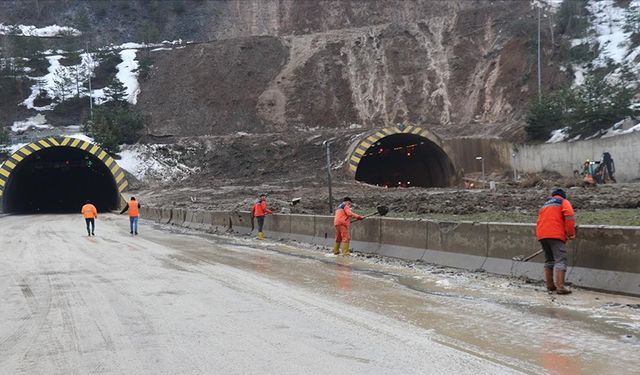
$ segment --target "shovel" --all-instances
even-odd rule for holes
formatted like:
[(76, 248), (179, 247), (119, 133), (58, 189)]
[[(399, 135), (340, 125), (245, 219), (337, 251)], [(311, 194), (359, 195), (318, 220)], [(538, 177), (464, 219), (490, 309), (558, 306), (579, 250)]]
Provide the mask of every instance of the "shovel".
[[(523, 256), (516, 256), (511, 259), (514, 261), (519, 261), (526, 262), (530, 260), (540, 254), (544, 252), (544, 251), (542, 248), (534, 253), (528, 256), (523, 258)], [(577, 225), (575, 228), (577, 235), (577, 232), (579, 228)]]
[[(377, 211), (373, 213), (365, 215), (363, 218), (365, 218), (370, 217), (375, 215), (386, 216), (386, 215), (389, 211), (389, 208), (386, 206), (379, 206), (375, 209), (377, 209)], [(353, 220), (350, 222), (354, 222), (358, 220)]]
[(543, 249), (541, 249), (528, 256), (523, 258), (523, 256), (516, 256), (511, 259), (514, 261), (519, 261), (526, 262), (535, 257), (543, 252)]

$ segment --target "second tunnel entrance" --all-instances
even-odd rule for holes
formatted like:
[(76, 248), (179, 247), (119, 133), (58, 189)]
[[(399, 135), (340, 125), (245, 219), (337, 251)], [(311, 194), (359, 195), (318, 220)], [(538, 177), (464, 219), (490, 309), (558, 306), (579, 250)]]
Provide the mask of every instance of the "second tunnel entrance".
[(408, 133), (389, 134), (368, 147), (358, 163), (355, 176), (356, 180), (375, 185), (389, 187), (444, 187), (449, 186), (454, 173), (452, 164), (447, 154), (436, 144), (430, 140), (420, 135)]

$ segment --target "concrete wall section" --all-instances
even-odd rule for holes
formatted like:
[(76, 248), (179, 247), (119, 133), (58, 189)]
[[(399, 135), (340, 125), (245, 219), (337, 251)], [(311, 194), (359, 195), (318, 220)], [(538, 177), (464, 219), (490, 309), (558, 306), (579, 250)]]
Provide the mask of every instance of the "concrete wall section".
[(485, 167), (485, 171), (500, 170), (511, 168), (512, 144), (498, 139), (486, 138), (454, 138), (452, 139), (446, 139), (444, 143), (449, 151), (448, 153), (458, 167), (466, 173), (475, 172), (481, 172), (482, 164), (476, 157), (480, 156), (484, 158)]
[[(514, 261), (512, 257), (529, 255), (541, 248), (535, 238), (535, 224), (455, 222), (440, 222), (376, 217), (353, 223), (351, 229), (352, 240), (351, 249), (356, 251), (473, 270), (481, 270), (503, 275), (524, 276), (534, 279), (541, 279), (544, 256), (540, 255), (528, 262)], [(640, 227), (613, 227), (581, 226), (578, 232), (578, 240), (567, 243), (569, 268), (566, 280), (576, 285), (610, 291), (640, 295)], [(231, 229), (235, 233), (247, 234), (251, 232), (251, 220), (249, 212), (213, 212), (143, 208), (142, 214), (151, 220), (219, 232)], [(271, 215), (266, 218), (265, 231), (267, 236), (276, 239), (289, 238), (333, 248), (335, 231), (333, 217), (305, 215)], [(252, 232), (257, 233), (257, 226)]]
[[(277, 232), (287, 234), (291, 233), (291, 223), (292, 219), (291, 215), (270, 215), (265, 218), (265, 225), (263, 229), (268, 232)], [(255, 231), (259, 230), (258, 229), (257, 219), (256, 218), (255, 227)]]
[(492, 258), (509, 259), (515, 256), (526, 256), (536, 252), (541, 248), (536, 238), (535, 233), (535, 226), (531, 224), (509, 223), (487, 223), (488, 233), (487, 245), (488, 251), (487, 255)]
[(576, 241), (568, 243), (574, 259), (569, 258), (569, 265), (591, 269), (609, 270), (621, 272), (637, 273), (640, 274), (640, 253), (637, 248), (640, 244), (640, 229), (633, 227), (603, 227), (588, 226), (579, 228)]
[(615, 162), (616, 171), (615, 176), (619, 182), (631, 181), (640, 177), (640, 132), (607, 138), (576, 142), (517, 146), (515, 165), (518, 171), (535, 172), (546, 170), (556, 171), (566, 176), (571, 176), (574, 170), (579, 169), (585, 160), (601, 160), (603, 152), (610, 152)]
[(239, 233), (244, 234), (251, 232), (251, 214), (248, 212), (233, 211), (228, 214), (230, 226), (230, 230), (235, 233)]

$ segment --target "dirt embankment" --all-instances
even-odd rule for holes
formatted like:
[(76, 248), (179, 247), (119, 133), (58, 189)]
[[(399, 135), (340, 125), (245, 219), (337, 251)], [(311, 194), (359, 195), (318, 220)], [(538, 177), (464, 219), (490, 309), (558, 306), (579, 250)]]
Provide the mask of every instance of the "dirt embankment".
[[(320, 214), (329, 212), (325, 150), (321, 142), (336, 134), (332, 132), (295, 132), (286, 142), (280, 132), (258, 135), (236, 135), (212, 137), (181, 138), (166, 146), (180, 154), (182, 150), (190, 150), (188, 154), (184, 152), (180, 162), (199, 171), (183, 180), (166, 183), (134, 183), (135, 194), (152, 206), (185, 207), (214, 210), (248, 210), (259, 193), (269, 193), (269, 201), (276, 211)], [(442, 215), (459, 215), (458, 220), (467, 219), (495, 220), (505, 218), (532, 220), (553, 187), (563, 187), (568, 192), (570, 200), (578, 212), (614, 209), (640, 209), (640, 184), (616, 184), (591, 187), (582, 186), (580, 181), (550, 173), (524, 176), (516, 183), (511, 182), (512, 172), (508, 170), (488, 175), (488, 179), (498, 181), (496, 191), (455, 187), (442, 189), (404, 188), (385, 188), (368, 185), (355, 181), (345, 168), (345, 156), (350, 143), (360, 133), (353, 132), (343, 134), (332, 145), (333, 205), (347, 195), (354, 199), (360, 211), (374, 210), (377, 205), (388, 205), (393, 215), (426, 217)], [(301, 197), (300, 205), (290, 206), (291, 199)], [(465, 176), (471, 179), (479, 179), (479, 172)], [(476, 180), (476, 186), (482, 185)]]
[[(456, 188), (445, 189), (399, 188), (387, 189), (354, 182), (352, 183), (339, 183), (333, 186), (333, 194), (336, 206), (342, 197), (349, 196), (363, 209), (372, 209), (379, 205), (389, 205), (394, 213), (422, 215), (440, 213), (460, 215), (467, 215), (485, 212), (506, 213), (517, 212), (527, 214), (536, 213), (548, 196), (550, 189), (542, 188), (506, 188), (495, 191), (481, 190), (468, 190)], [(250, 203), (261, 193), (269, 193), (272, 205), (278, 210), (292, 210), (299, 213), (326, 213), (328, 209), (328, 195), (326, 185), (319, 182), (310, 186), (300, 186), (293, 181), (286, 185), (263, 184), (250, 186), (234, 185), (191, 188), (186, 187), (168, 191), (162, 188), (141, 189), (152, 205), (176, 204), (174, 206), (225, 210), (250, 208)], [(591, 210), (621, 208), (640, 208), (640, 184), (626, 184), (587, 188), (579, 187), (567, 189), (570, 200), (576, 210)], [(295, 207), (290, 207), (291, 198), (302, 197), (302, 203)]]

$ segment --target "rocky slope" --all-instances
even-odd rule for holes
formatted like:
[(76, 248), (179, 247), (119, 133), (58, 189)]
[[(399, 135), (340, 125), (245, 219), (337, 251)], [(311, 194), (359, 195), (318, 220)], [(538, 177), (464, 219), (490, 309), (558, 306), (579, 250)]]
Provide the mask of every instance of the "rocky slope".
[[(370, 128), (406, 123), (420, 124), (434, 129), (445, 136), (476, 135), (518, 137), (523, 111), (536, 88), (534, 59), (530, 36), (522, 36), (516, 29), (532, 12), (528, 2), (498, 1), (423, 1), (386, 2), (374, 1), (336, 1), (316, 2), (270, 1), (229, 2), (226, 19), (229, 27), (213, 24), (206, 33), (212, 38), (225, 38), (166, 53), (156, 60), (151, 78), (141, 91), (140, 108), (151, 113), (154, 121), (150, 133), (192, 136), (208, 134), (225, 134), (236, 131), (289, 131), (296, 128), (344, 128), (354, 124)], [(552, 62), (544, 77), (545, 85), (555, 85), (568, 79)]]

